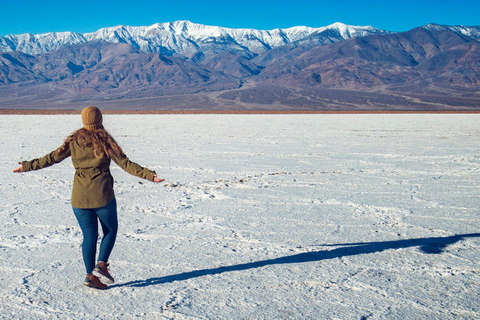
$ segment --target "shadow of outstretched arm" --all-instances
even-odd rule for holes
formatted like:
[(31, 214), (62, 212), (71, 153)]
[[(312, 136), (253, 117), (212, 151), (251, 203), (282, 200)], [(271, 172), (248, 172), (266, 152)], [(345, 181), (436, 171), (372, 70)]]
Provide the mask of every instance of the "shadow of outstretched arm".
[(474, 233), (445, 237), (420, 238), (380, 242), (355, 243), (332, 245), (324, 245), (327, 246), (334, 246), (338, 248), (330, 250), (307, 252), (271, 259), (220, 267), (208, 269), (198, 270), (160, 277), (152, 278), (144, 280), (138, 280), (111, 286), (109, 288), (126, 286), (137, 287), (142, 287), (186, 280), (203, 276), (219, 274), (227, 272), (247, 270), (272, 265), (312, 262), (350, 256), (380, 252), (387, 250), (392, 250), (413, 247), (419, 247), (421, 251), (427, 254), (441, 254), (447, 246), (467, 238), (480, 237), (480, 233)]

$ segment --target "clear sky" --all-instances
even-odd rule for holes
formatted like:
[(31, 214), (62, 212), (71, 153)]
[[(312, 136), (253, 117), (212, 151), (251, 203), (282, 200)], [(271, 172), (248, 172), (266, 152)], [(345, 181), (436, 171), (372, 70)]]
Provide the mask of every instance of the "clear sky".
[(114, 0), (0, 0), (0, 35), (27, 33), (35, 34), (48, 32), (73, 31), (82, 33), (95, 31), (101, 28), (120, 25), (139, 26), (147, 26), (159, 22), (169, 22), (179, 20), (187, 20), (196, 23), (234, 28), (252, 28), (266, 30), (299, 26), (322, 27), (338, 21), (351, 25), (370, 26), (391, 31), (405, 31), (430, 23), (453, 25), (480, 26), (480, 0), (384, 0), (380, 1), (370, 0), (337, 0), (333, 1), (311, 0), (276, 0), (272, 1), (252, 0), (168, 0)]

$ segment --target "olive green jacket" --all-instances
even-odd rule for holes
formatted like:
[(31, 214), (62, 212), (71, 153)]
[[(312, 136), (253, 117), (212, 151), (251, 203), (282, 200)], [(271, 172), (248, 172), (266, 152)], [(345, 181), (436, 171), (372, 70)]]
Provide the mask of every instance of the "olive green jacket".
[[(97, 158), (94, 153), (93, 145), (87, 145), (85, 141), (72, 141), (62, 153), (58, 154), (57, 149), (41, 158), (22, 162), (23, 171), (39, 170), (60, 162), (71, 156), (73, 165), (76, 170), (73, 183), (71, 203), (74, 208), (97, 208), (105, 206), (115, 197), (113, 188), (114, 180), (109, 170), (111, 159), (107, 157), (103, 157)], [(114, 162), (127, 172), (141, 178), (153, 181), (155, 172), (141, 166), (129, 160), (127, 156), (123, 154), (122, 156), (111, 158)]]

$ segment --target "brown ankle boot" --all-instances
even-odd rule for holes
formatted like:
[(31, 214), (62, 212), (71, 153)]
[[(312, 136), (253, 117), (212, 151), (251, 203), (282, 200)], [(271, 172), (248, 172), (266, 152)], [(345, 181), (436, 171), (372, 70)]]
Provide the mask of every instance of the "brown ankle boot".
[(92, 274), (87, 274), (86, 279), (85, 277), (84, 285), (88, 286), (89, 287), (103, 290), (107, 288), (107, 285), (101, 282), (99, 278)]
[(98, 277), (100, 277), (105, 283), (112, 284), (114, 283), (114, 278), (110, 275), (108, 267), (109, 265), (108, 263), (101, 261), (99, 262), (98, 262), (93, 271), (93, 274)]

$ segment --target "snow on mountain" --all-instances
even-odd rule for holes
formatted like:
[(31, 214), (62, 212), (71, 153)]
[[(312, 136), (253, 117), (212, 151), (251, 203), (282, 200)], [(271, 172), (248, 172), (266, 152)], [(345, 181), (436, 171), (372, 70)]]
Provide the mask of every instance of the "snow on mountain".
[(334, 30), (338, 31), (341, 36), (344, 40), (354, 37), (362, 37), (374, 34), (384, 34), (390, 32), (383, 30), (379, 29), (369, 26), (354, 26), (348, 25), (341, 23), (337, 22), (333, 24), (319, 29), (319, 33), (328, 30)]
[(67, 45), (72, 45), (95, 40), (100, 40), (115, 43), (126, 43), (145, 52), (159, 52), (165, 54), (171, 54), (191, 55), (201, 51), (209, 51), (216, 53), (223, 51), (249, 51), (256, 54), (302, 39), (316, 33), (322, 32), (326, 30), (336, 30), (340, 36), (344, 39), (378, 33), (386, 33), (388, 32), (370, 27), (351, 26), (340, 23), (335, 23), (329, 26), (318, 28), (302, 26), (283, 29), (266, 30), (246, 29), (236, 29), (198, 24), (187, 21), (166, 22), (144, 27), (120, 26), (103, 28), (95, 32), (82, 34), (73, 32), (51, 33), (36, 35), (29, 34), (11, 35), (0, 37), (0, 52), (19, 51), (30, 54), (46, 53)]
[(73, 45), (83, 43), (87, 41), (82, 34), (73, 32), (51, 32), (53, 33), (38, 34), (36, 35), (27, 33), (18, 35), (8, 35), (4, 37), (0, 37), (0, 52), (4, 52), (19, 51), (30, 54), (37, 54), (44, 53), (56, 50), (66, 45)]
[(458, 34), (469, 37), (476, 40), (480, 40), (480, 26), (452, 26), (440, 25), (432, 23), (422, 27), (424, 28), (422, 29), (429, 30), (433, 30), (437, 31), (446, 30), (450, 30)]
[(480, 26), (469, 27), (467, 26), (450, 26), (449, 29), (457, 33), (460, 33), (471, 38), (478, 40), (480, 40)]

